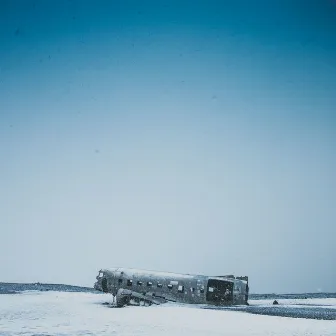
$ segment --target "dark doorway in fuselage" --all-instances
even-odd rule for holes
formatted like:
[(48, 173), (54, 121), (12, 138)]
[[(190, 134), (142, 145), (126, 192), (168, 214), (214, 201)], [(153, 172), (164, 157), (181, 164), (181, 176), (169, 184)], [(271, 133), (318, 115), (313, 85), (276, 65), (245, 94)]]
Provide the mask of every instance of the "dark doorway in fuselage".
[(107, 293), (108, 291), (107, 283), (107, 279), (105, 278), (103, 278), (102, 281), (102, 289), (104, 293)]
[(215, 304), (219, 304), (228, 305), (233, 303), (233, 283), (228, 281), (222, 280), (209, 279), (207, 287), (206, 300), (211, 303)]

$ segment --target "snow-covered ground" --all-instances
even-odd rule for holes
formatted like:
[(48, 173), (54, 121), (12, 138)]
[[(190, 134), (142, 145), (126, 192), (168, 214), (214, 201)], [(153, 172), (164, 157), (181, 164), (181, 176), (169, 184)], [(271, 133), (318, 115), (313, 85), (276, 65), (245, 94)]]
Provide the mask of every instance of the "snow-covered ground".
[[(111, 298), (107, 295), (101, 294), (58, 292), (25, 292), (21, 294), (0, 296), (0, 335), (89, 335), (146, 335), (150, 336), (165, 335), (181, 335), (185, 336), (194, 335), (219, 335), (246, 336), (250, 335), (273, 336), (278, 335), (289, 336), (311, 335), (336, 336), (336, 321), (304, 319), (249, 314), (245, 312), (200, 309), (192, 306), (177, 306), (169, 304), (160, 306), (142, 307), (111, 308), (102, 304)], [(330, 304), (336, 307), (336, 299), (318, 299), (318, 305)], [(250, 304), (270, 304), (270, 300), (266, 302), (256, 301)], [(303, 300), (305, 304), (308, 300)], [(298, 302), (290, 302), (294, 304)]]

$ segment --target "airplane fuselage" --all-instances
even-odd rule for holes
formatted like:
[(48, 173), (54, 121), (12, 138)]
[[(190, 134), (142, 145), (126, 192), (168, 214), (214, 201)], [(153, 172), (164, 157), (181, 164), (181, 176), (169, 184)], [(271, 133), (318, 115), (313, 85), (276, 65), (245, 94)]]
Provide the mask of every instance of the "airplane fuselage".
[(118, 298), (117, 294), (123, 290), (139, 294), (136, 296), (150, 297), (157, 300), (194, 304), (236, 305), (248, 304), (248, 277), (242, 277), (238, 278), (233, 276), (209, 276), (150, 271), (126, 268), (100, 269), (94, 288), (105, 293), (110, 293)]

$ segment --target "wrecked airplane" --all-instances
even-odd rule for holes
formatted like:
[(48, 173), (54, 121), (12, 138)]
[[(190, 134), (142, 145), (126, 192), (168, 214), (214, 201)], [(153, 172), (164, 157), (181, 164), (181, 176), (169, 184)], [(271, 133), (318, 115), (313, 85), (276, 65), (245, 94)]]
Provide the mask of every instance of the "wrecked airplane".
[(248, 304), (248, 294), (249, 290), (248, 281), (248, 277), (236, 277), (232, 275), (220, 276), (212, 276), (181, 274), (174, 273), (150, 271), (125, 268), (113, 268), (109, 269), (101, 269), (98, 274), (94, 288), (105, 293), (109, 293), (113, 295), (113, 300), (118, 308), (127, 305), (144, 305), (161, 304), (167, 302), (173, 302), (193, 304), (232, 305), (244, 305)]

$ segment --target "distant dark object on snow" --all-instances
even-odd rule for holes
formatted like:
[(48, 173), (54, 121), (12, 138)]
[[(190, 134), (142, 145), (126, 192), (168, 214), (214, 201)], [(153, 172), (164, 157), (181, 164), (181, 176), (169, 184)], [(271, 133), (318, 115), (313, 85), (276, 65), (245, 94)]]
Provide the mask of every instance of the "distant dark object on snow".
[(273, 305), (278, 305), (279, 304), (277, 300), (274, 300), (273, 303)]

